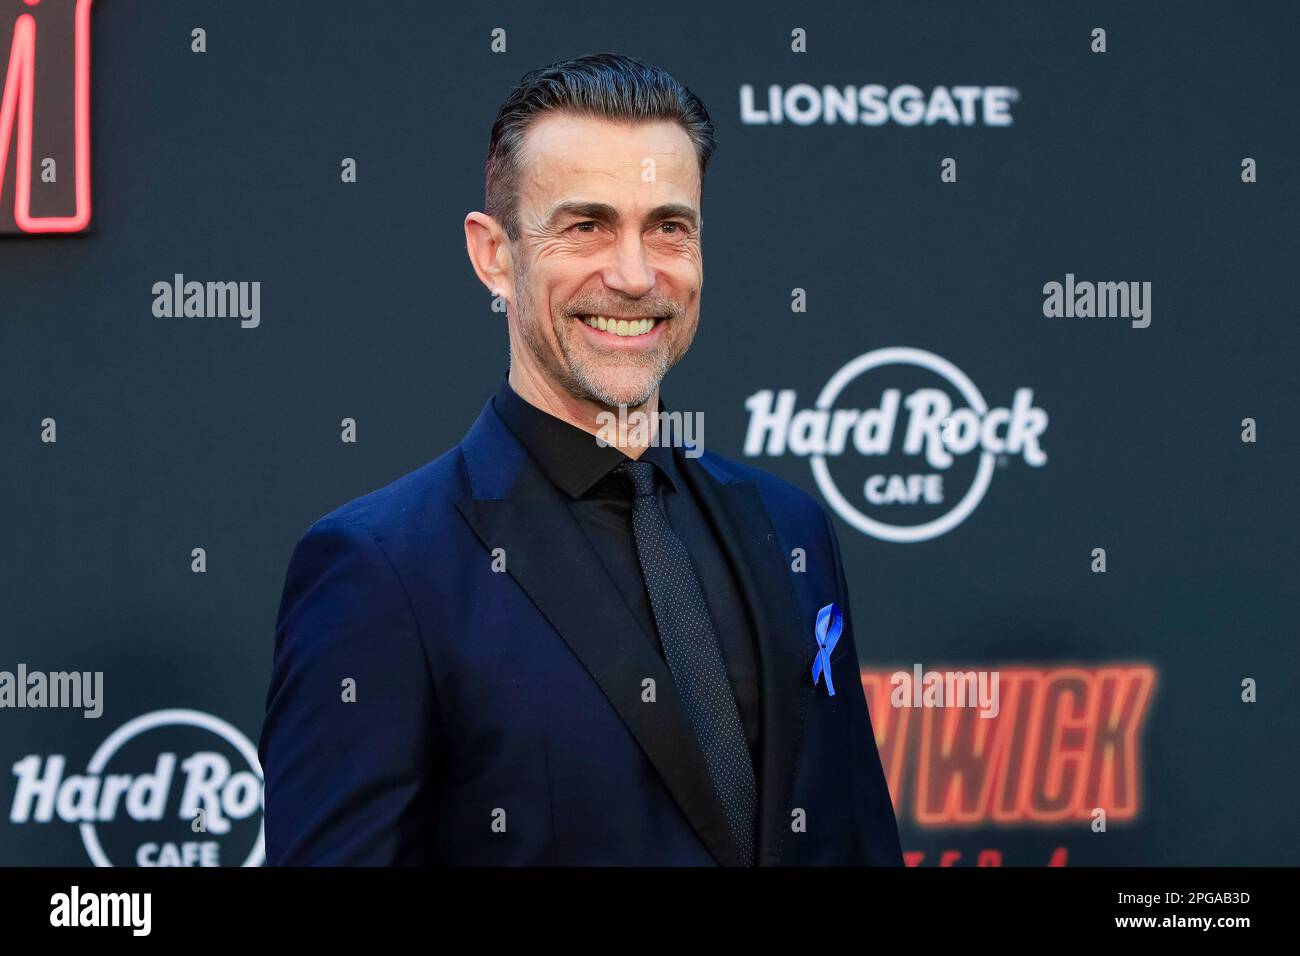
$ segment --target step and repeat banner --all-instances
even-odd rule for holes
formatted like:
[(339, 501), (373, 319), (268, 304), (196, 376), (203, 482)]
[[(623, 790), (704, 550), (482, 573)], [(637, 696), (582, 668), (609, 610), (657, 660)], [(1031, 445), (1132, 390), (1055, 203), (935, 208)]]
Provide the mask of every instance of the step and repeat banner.
[(281, 586), (292, 547), (315, 518), (435, 458), (459, 440), (506, 371), (506, 319), (468, 266), (461, 220), (483, 204), (483, 162), (493, 116), (521, 74), (556, 60), (604, 50), (663, 65), (706, 102), (719, 143), (703, 187), (705, 287), (698, 338), (663, 386), (667, 406), (701, 411), (706, 448), (778, 474), (810, 492), (832, 514), (845, 562), (865, 690), (909, 865), (1064, 866), (1292, 863), (1297, 842), (1297, 390), (1298, 133), (1295, 5), (938, 3), (585, 6), (2, 0), (0, 24), (0, 336), (5, 532), (0, 548), (0, 865), (237, 866), (263, 863), (262, 776), (257, 756)]

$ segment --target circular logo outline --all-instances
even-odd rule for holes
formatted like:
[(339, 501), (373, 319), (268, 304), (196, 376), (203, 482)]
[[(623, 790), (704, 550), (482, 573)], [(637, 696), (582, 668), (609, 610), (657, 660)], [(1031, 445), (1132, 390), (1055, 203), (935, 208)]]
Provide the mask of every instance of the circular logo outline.
[[(177, 708), (154, 711), (136, 717), (121, 726), (103, 741), (92, 756), (87, 766), (87, 773), (101, 775), (107, 763), (122, 745), (143, 733), (163, 726), (176, 725), (190, 726), (209, 731), (226, 740), (245, 758), (263, 785), (264, 777), (256, 749), (245, 735), (230, 723), (212, 715), (190, 709)], [(84, 847), (96, 867), (114, 868), (99, 842), (93, 820), (79, 824)], [(265, 858), (265, 830), (263, 817), (256, 842), (241, 867), (261, 866)]]
[[(823, 454), (812, 454), (810, 460), (815, 481), (823, 495), (842, 518), (860, 531), (883, 540), (899, 543), (914, 543), (940, 536), (960, 524), (980, 503), (990, 484), (995, 465), (995, 456), (985, 449), (981, 455), (976, 475), (970, 487), (955, 507), (941, 516), (923, 524), (910, 526), (889, 525), (862, 513), (842, 495), (830, 474)], [(823, 388), (814, 405), (821, 410), (829, 410), (847, 384), (865, 372), (884, 365), (909, 364), (928, 369), (948, 381), (965, 399), (973, 411), (982, 416), (988, 411), (987, 403), (975, 384), (951, 362), (933, 353), (918, 348), (897, 346), (874, 350), (859, 356), (837, 371)]]

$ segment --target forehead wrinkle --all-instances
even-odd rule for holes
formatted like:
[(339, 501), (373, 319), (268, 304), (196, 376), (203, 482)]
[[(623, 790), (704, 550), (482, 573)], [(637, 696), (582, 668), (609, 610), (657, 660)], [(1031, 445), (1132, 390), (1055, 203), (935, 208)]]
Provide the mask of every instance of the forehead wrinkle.
[[(526, 135), (523, 153), (525, 160), (520, 192), (518, 215), (535, 232), (544, 232), (553, 225), (556, 208), (565, 202), (603, 202), (617, 209), (617, 203), (605, 202), (603, 186), (645, 185), (641, 179), (644, 159), (654, 160), (657, 172), (654, 183), (661, 187), (654, 198), (646, 200), (643, 207), (647, 215), (652, 209), (680, 201), (671, 193), (677, 189), (682, 190), (680, 203), (694, 209), (697, 224), (702, 222), (697, 203), (699, 180), (694, 151), (674, 142), (671, 136), (659, 137), (640, 155), (610, 157), (606, 166), (592, 166), (580, 143), (570, 140), (565, 148), (546, 149), (558, 139), (562, 139), (572, 130), (539, 122)], [(555, 198), (556, 184), (563, 181), (568, 196)], [(536, 205), (547, 203), (545, 211), (536, 211)], [(532, 206), (534, 211), (526, 212), (524, 206)]]

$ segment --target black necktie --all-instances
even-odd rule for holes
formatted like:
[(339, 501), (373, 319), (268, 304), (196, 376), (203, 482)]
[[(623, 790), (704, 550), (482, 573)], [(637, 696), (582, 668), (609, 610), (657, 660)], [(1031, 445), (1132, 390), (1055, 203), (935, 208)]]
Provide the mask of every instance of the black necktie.
[(654, 488), (655, 466), (647, 461), (628, 461), (619, 466), (634, 490), (633, 523), (635, 543), (661, 644), (675, 685), (684, 704), (745, 865), (753, 865), (755, 854), (756, 783), (751, 758), (734, 694), (701, 587), (685, 546), (673, 531), (657, 499)]

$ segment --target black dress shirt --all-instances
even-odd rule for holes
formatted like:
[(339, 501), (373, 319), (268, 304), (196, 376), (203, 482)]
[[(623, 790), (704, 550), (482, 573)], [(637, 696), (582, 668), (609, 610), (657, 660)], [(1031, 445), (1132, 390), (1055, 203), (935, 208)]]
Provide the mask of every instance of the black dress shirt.
[[(522, 399), (504, 379), (493, 400), (495, 410), (555, 487), (561, 491), (575, 519), (586, 534), (620, 594), (661, 659), (664, 655), (635, 545), (632, 523), (633, 495), (628, 481), (613, 471), (629, 457), (613, 445), (601, 446), (594, 435), (551, 415)], [(690, 555), (719, 641), (756, 772), (760, 766), (758, 680), (752, 622), (732, 567), (712, 523), (681, 472), (685, 466), (680, 448), (652, 446), (639, 459), (655, 464), (658, 500), (672, 527)], [(590, 586), (592, 582), (575, 582), (575, 586)]]

